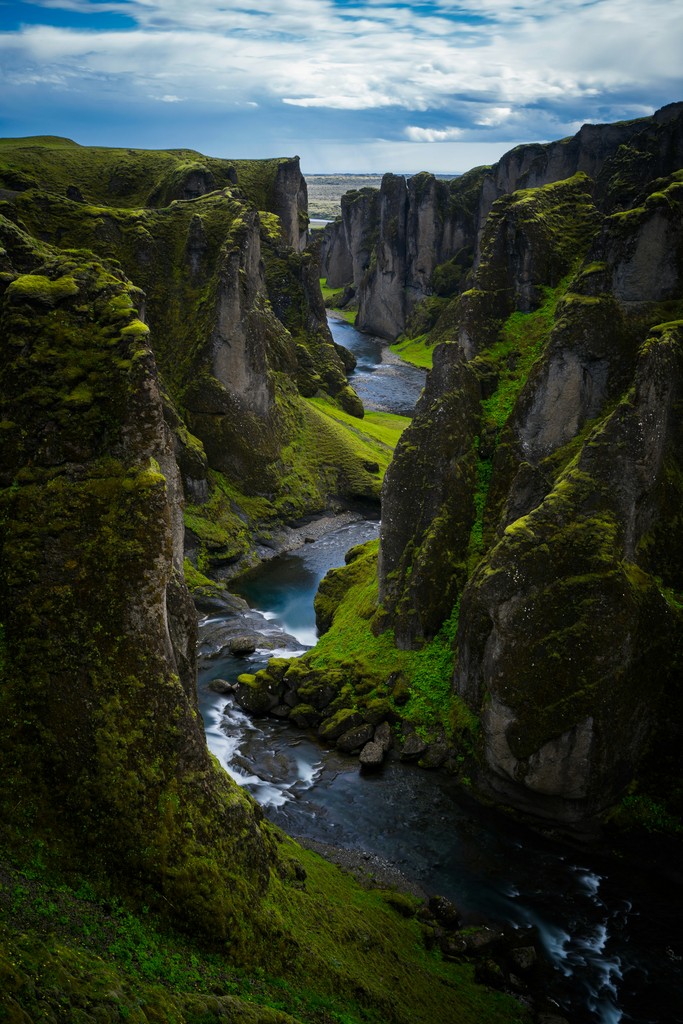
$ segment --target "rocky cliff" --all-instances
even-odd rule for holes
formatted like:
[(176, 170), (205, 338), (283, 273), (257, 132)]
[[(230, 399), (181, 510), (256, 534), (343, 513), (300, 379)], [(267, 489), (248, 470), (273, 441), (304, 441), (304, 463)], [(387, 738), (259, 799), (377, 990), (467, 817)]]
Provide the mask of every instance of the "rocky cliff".
[(171, 153), (85, 149), (65, 140), (8, 140), (0, 149), (0, 177), (5, 215), (36, 238), (63, 249), (86, 249), (117, 262), (144, 293), (143, 316), (153, 332), (155, 357), (162, 376), (166, 419), (172, 430), (188, 505), (188, 554), (195, 564), (229, 573), (254, 560), (255, 539), (288, 520), (359, 500), (378, 501), (379, 482), (344, 442), (331, 436), (331, 427), (305, 399), (322, 394), (351, 415), (362, 417), (362, 405), (346, 381), (346, 367), (329, 334), (312, 255), (306, 251), (306, 187), (296, 158), (255, 162), (214, 160), (184, 150)]
[[(549, 819), (578, 823), (606, 812), (635, 780), (652, 785), (656, 745), (661, 765), (679, 746), (681, 637), (680, 488), (681, 317), (683, 305), (683, 173), (675, 166), (680, 160), (683, 109), (680, 105), (637, 125), (588, 131), (575, 144), (559, 143), (539, 151), (545, 169), (556, 166), (560, 146), (573, 153), (572, 170), (590, 140), (597, 182), (582, 171), (563, 181), (518, 190), (495, 201), (485, 222), (471, 286), (443, 316), (454, 341), (436, 350), (435, 366), (413, 424), (402, 439), (385, 482), (376, 629), (393, 628), (398, 646), (410, 648), (430, 641), (458, 605), (459, 621), (454, 650), (453, 689), (479, 718), (478, 747), (480, 786), (504, 802)], [(631, 178), (621, 210), (603, 158), (619, 142), (618, 161), (625, 167), (624, 132), (628, 134), (628, 166), (668, 171), (655, 180)], [(671, 806), (680, 815), (680, 787), (670, 788)], [(515, 151), (500, 164), (519, 166), (521, 151)]]
[(244, 911), (244, 886), (259, 894), (266, 885), (271, 846), (253, 807), (232, 787), (208, 754), (198, 713), (195, 685), (196, 614), (183, 579), (182, 485), (165, 419), (148, 329), (139, 318), (142, 295), (121, 273), (84, 254), (59, 255), (2, 218), (2, 530), (2, 677), (3, 840), (14, 845), (46, 843), (63, 858), (108, 871), (128, 888), (166, 900), (178, 918), (190, 917), (207, 934), (229, 934)]
[[(250, 206), (247, 191), (262, 204), (282, 162), (224, 167), (226, 181), (243, 181), (243, 194), (219, 180), (220, 166), (191, 167), (131, 152), (92, 153), (53, 139), (34, 144), (6, 144), (0, 205), (0, 843), (0, 1018), (10, 1020), (234, 1021), (239, 1024), (375, 1019), (401, 1024), (445, 1019), (456, 1000), (465, 1022), (485, 1016), (495, 1024), (519, 1018), (517, 1002), (474, 985), (471, 968), (438, 960), (424, 945), (447, 935), (434, 916), (409, 897), (368, 891), (273, 828), (207, 750), (195, 689), (196, 614), (182, 572), (187, 534), (202, 543), (196, 557), (234, 558), (251, 522), (289, 515), (349, 492), (375, 494), (378, 482), (320, 407), (353, 421), (333, 400), (358, 408), (321, 320), (325, 313), (309, 254), (285, 243), (280, 213)], [(124, 205), (140, 193), (168, 196), (182, 189), (167, 207)], [(96, 182), (118, 195), (123, 206), (106, 205)]]
[[(348, 194), (343, 202), (341, 219), (325, 229), (321, 267), (332, 288), (348, 287), (358, 301), (357, 327), (393, 341), (401, 334), (420, 334), (433, 327), (445, 303), (437, 301), (467, 289), (469, 269), (479, 264), (486, 221), (495, 201), (519, 189), (540, 187), (583, 173), (590, 177), (596, 202), (602, 210), (620, 209), (627, 200), (636, 204), (644, 182), (668, 175), (681, 166), (682, 155), (678, 127), (681, 104), (670, 104), (651, 117), (610, 125), (585, 125), (574, 137), (547, 144), (523, 145), (512, 150), (492, 167), (476, 169), (448, 182), (423, 172), (406, 180), (396, 175), (385, 175), (380, 189)], [(424, 307), (416, 318), (415, 309), (422, 303)]]
[[(581, 831), (607, 819), (650, 829), (679, 831), (682, 806), (680, 747), (683, 589), (680, 510), (682, 474), (680, 424), (683, 297), (683, 104), (674, 104), (650, 118), (615, 126), (584, 127), (573, 140), (513, 150), (494, 169), (471, 172), (467, 182), (445, 184), (421, 175), (409, 182), (387, 177), (375, 198), (364, 198), (378, 239), (360, 285), (359, 318), (381, 296), (426, 287), (416, 268), (427, 267), (442, 292), (413, 307), (434, 363), (411, 426), (403, 433), (384, 481), (379, 550), (356, 550), (322, 582), (316, 604), (322, 637), (316, 649), (283, 674), (286, 697), (326, 738), (336, 733), (338, 716), (354, 715), (372, 743), (384, 718), (393, 722), (401, 756), (457, 771), (485, 797), (541, 820)], [(459, 195), (467, 187), (471, 270), (447, 260), (435, 244), (434, 197)], [(388, 245), (388, 221), (393, 219), (396, 245)], [(348, 217), (329, 234), (335, 238)]]

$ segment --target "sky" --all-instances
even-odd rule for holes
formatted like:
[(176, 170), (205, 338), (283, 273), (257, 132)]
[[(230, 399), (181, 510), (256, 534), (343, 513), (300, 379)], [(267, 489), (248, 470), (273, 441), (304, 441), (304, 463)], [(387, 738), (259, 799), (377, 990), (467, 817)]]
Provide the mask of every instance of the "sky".
[(0, 136), (59, 135), (87, 145), (141, 148), (193, 148), (211, 156), (241, 158), (300, 155), (303, 173), (460, 172), (494, 161), (517, 143), (566, 138), (587, 122), (600, 123), (646, 116), (666, 103), (683, 99), (683, 4), (676, 0), (434, 0), (409, 4), (388, 0), (40, 0), (18, 3), (0, 1)]

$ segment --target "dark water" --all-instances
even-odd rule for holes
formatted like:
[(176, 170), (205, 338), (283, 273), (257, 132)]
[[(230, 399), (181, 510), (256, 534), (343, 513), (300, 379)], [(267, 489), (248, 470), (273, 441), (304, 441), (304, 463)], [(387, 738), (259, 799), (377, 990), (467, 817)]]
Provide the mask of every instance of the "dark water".
[[(293, 553), (266, 562), (239, 591), (259, 613), (269, 644), (282, 633), (280, 650), (262, 648), (247, 658), (237, 658), (207, 642), (200, 644), (199, 698), (209, 745), (227, 771), (263, 805), (267, 815), (291, 834), (381, 856), (430, 893), (439, 892), (454, 900), (466, 918), (534, 925), (555, 968), (554, 996), (571, 1024), (683, 1024), (683, 941), (681, 893), (662, 882), (648, 863), (640, 871), (546, 839), (474, 803), (446, 777), (390, 760), (377, 776), (360, 776), (356, 760), (319, 747), (314, 738), (279, 720), (250, 720), (231, 700), (210, 691), (208, 683), (218, 677), (233, 680), (243, 671), (255, 672), (274, 654), (293, 654), (291, 635), (306, 646), (316, 643), (313, 596), (326, 569), (343, 563), (347, 548), (377, 535), (378, 523), (360, 522), (345, 527)], [(363, 374), (361, 346), (375, 344), (344, 323), (336, 337), (359, 355), (359, 375)], [(217, 621), (210, 618), (200, 625), (200, 637), (211, 637)]]
[(328, 323), (334, 340), (354, 353), (357, 361), (356, 369), (348, 378), (367, 410), (391, 412), (409, 416), (413, 414), (414, 408), (425, 382), (426, 371), (406, 363), (390, 351), (386, 342), (371, 335), (362, 334), (344, 320), (329, 316)]

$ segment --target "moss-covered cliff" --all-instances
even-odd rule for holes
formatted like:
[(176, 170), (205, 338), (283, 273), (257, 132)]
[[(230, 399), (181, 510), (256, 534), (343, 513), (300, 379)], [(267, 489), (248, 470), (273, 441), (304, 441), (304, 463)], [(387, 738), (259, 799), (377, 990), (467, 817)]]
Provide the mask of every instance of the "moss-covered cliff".
[[(317, 712), (322, 736), (330, 713), (346, 706), (377, 731), (377, 701), (383, 702), (383, 717), (399, 725), (400, 749), (430, 765), (444, 762), (471, 778), (481, 794), (536, 817), (578, 827), (604, 819), (677, 831), (683, 809), (680, 764), (682, 595), (680, 499), (681, 320), (683, 309), (682, 105), (678, 103), (652, 117), (623, 125), (583, 129), (575, 140), (516, 150), (481, 179), (486, 217), (477, 236), (475, 267), (464, 289), (443, 304), (425, 338), (426, 346), (446, 342), (434, 350), (434, 365), (414, 420), (402, 436), (385, 479), (377, 574), (367, 556), (328, 576), (319, 592), (320, 625), (329, 630), (317, 649), (283, 677), (312, 669), (306, 687), (339, 668), (350, 674), (346, 649), (357, 651), (354, 693), (345, 686)], [(488, 191), (520, 184), (527, 185), (488, 203)]]
[(448, 304), (447, 299), (469, 288), (469, 270), (483, 259), (482, 244), (493, 203), (513, 192), (564, 181), (580, 173), (590, 178), (592, 194), (601, 210), (610, 211), (639, 205), (648, 194), (649, 183), (677, 171), (683, 161), (679, 127), (681, 105), (674, 102), (649, 117), (610, 125), (586, 125), (573, 137), (546, 144), (520, 145), (503, 156), (497, 164), (472, 170), (447, 182), (425, 172), (407, 178), (386, 174), (379, 190), (369, 189), (349, 193), (343, 200), (341, 217), (324, 230), (321, 265), (331, 287), (343, 289), (347, 302), (353, 295), (358, 305), (357, 326), (389, 340), (419, 340), (422, 358), (427, 333), (430, 345), (452, 336), (452, 331), (431, 331)]
[[(28, 169), (5, 171), (0, 230), (0, 791), (0, 1017), (5, 1020), (136, 1021), (344, 1022), (521, 1021), (529, 1016), (517, 1001), (478, 986), (466, 956), (443, 960), (437, 941), (444, 929), (408, 897), (365, 891), (346, 875), (285, 839), (207, 753), (195, 690), (196, 616), (183, 575), (183, 492), (196, 500), (189, 513), (190, 530), (208, 552), (210, 528), (218, 557), (234, 558), (255, 541), (248, 526), (318, 507), (331, 499), (377, 493), (379, 470), (365, 466), (368, 445), (388, 447), (377, 424), (360, 438), (350, 425), (362, 422), (334, 402), (339, 358), (320, 327), (320, 303), (305, 256), (282, 244), (280, 222), (257, 214), (228, 190), (152, 210), (95, 207), (55, 194), (62, 144), (47, 144), (51, 159), (39, 164), (40, 189), (27, 182)], [(88, 153), (80, 151), (67, 176), (82, 196), (89, 186)], [(310, 399), (303, 397), (299, 343), (322, 382)], [(259, 167), (237, 168), (257, 189)], [(94, 182), (108, 165), (97, 161)]]
[(327, 327), (313, 256), (302, 249), (306, 238), (306, 190), (296, 160), (220, 161), (183, 151), (155, 152), (83, 148), (64, 140), (7, 140), (0, 145), (1, 202), (4, 215), (29, 234), (61, 249), (91, 251), (118, 264), (145, 296), (140, 316), (151, 329), (155, 356), (162, 377), (166, 419), (172, 430), (186, 498), (192, 510), (188, 548), (191, 559), (227, 574), (254, 560), (254, 538), (276, 530), (283, 522), (324, 511), (330, 505), (379, 500), (379, 479), (365, 467), (376, 460), (349, 454), (344, 429), (335, 431), (305, 399), (324, 394), (345, 411), (362, 418), (362, 406), (347, 382), (345, 366)]

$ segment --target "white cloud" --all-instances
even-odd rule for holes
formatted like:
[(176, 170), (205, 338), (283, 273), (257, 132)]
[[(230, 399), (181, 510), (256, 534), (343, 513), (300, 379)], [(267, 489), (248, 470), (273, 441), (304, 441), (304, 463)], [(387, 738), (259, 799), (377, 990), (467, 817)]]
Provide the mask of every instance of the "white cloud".
[[(166, 94), (160, 97), (161, 102), (172, 103), (183, 102), (182, 98), (175, 95), (169, 94)], [(151, 98), (156, 98), (155, 96)]]
[(486, 112), (482, 112), (480, 116), (476, 121), (477, 124), (485, 127), (493, 127), (498, 126), (506, 122), (512, 114), (512, 109), (509, 105), (505, 107), (496, 107), (492, 108)]
[(455, 140), (461, 137), (463, 133), (461, 129), (452, 127), (441, 129), (433, 129), (410, 126), (406, 128), (404, 133), (409, 140), (415, 142), (446, 142)]
[[(386, 0), (365, 0), (352, 6), (339, 6), (330, 0), (262, 0), (252, 6), (240, 0), (132, 0), (128, 3), (97, 3), (99, 11), (126, 13), (139, 26), (129, 31), (87, 31), (36, 25), (0, 34), (0, 58), (9, 80), (51, 78), (73, 81), (84, 75), (91, 94), (99, 79), (110, 92), (115, 86), (128, 99), (153, 94), (168, 104), (189, 96), (226, 108), (251, 104), (264, 109), (274, 103), (301, 110), (378, 111), (386, 121), (385, 136), (403, 137), (415, 143), (504, 135), (509, 138), (557, 137), (578, 120), (609, 120), (612, 108), (625, 118), (653, 108), (645, 101), (650, 94), (677, 100), (681, 87), (680, 56), (683, 46), (680, 6), (667, 0), (480, 0), (436, 0), (429, 6), (394, 6)], [(389, 108), (431, 114), (429, 121), (444, 124), (443, 128), (404, 127), (407, 117), (393, 115)], [(47, 22), (51, 8), (93, 13), (88, 0), (41, 0)]]

